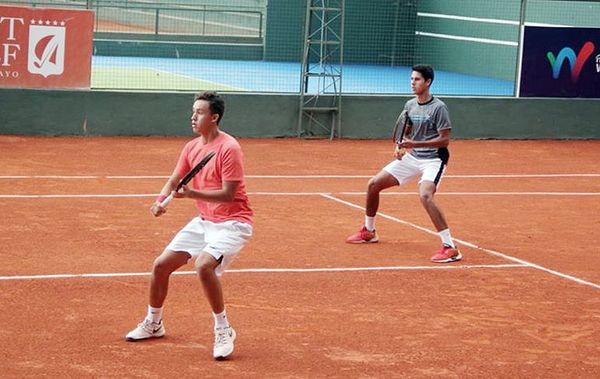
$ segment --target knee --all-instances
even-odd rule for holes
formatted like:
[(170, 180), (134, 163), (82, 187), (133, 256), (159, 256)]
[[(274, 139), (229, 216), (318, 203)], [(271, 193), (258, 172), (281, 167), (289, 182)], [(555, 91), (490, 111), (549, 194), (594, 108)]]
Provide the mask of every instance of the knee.
[(213, 275), (214, 273), (214, 266), (211, 264), (207, 262), (196, 262), (195, 267), (197, 273), (200, 279), (203, 280)]
[(157, 257), (159, 258), (156, 258), (153, 264), (153, 274), (156, 276), (163, 276), (167, 275), (167, 276), (171, 274), (171, 271), (169, 265), (167, 265), (165, 261), (160, 258), (162, 257)]
[(371, 178), (368, 182), (367, 187), (368, 192), (371, 193), (377, 193), (381, 191), (381, 187), (379, 183), (377, 182), (375, 178)]
[(430, 205), (433, 201), (433, 194), (429, 193), (421, 193), (420, 196), (420, 200), (422, 205), (426, 207)]

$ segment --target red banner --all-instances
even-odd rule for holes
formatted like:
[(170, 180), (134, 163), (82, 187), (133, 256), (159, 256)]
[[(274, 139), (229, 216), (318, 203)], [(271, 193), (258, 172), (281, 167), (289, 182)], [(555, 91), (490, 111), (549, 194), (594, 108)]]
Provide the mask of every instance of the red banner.
[(23, 88), (65, 88), (90, 89), (94, 12), (90, 10), (70, 10), (0, 6), (0, 87)]

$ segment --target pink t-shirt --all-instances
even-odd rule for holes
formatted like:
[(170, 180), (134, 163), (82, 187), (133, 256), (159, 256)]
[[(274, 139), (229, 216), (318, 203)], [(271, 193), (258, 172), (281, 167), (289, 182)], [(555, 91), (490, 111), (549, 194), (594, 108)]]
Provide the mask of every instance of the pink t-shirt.
[(233, 201), (228, 203), (210, 202), (202, 200), (196, 200), (197, 208), (202, 218), (214, 222), (221, 222), (229, 220), (235, 220), (251, 224), (253, 212), (250, 207), (248, 198), (246, 194), (243, 164), (243, 153), (237, 140), (224, 132), (220, 131), (219, 136), (208, 144), (204, 144), (201, 137), (196, 138), (186, 144), (181, 153), (177, 163), (175, 171), (182, 177), (186, 174), (205, 156), (212, 150), (216, 153), (203, 169), (195, 176), (189, 184), (190, 188), (201, 190), (221, 190), (223, 181), (236, 181), (240, 182)]

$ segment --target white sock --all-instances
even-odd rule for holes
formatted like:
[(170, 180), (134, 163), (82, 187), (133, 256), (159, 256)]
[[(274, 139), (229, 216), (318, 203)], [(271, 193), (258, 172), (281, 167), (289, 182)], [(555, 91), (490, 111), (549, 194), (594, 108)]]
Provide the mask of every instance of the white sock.
[(226, 310), (222, 310), (224, 311), (216, 315), (213, 311), (214, 322), (215, 320), (215, 326), (214, 324), (215, 329), (219, 328), (228, 327), (229, 325), (226, 314)]
[(147, 319), (153, 322), (157, 323), (161, 321), (162, 319), (163, 309), (162, 307), (158, 308), (153, 307), (149, 305), (148, 306), (148, 310), (146, 318)]
[(455, 246), (453, 242), (451, 236), (450, 231), (448, 228), (443, 230), (438, 233), (441, 239), (443, 244), (447, 245), (453, 248), (455, 248)]
[(376, 228), (374, 228), (375, 221), (375, 217), (373, 217), (365, 216), (365, 226), (367, 230), (372, 231)]

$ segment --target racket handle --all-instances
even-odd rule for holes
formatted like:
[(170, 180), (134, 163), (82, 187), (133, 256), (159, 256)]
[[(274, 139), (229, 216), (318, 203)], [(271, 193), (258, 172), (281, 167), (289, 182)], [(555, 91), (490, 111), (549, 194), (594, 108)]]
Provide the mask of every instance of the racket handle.
[(164, 208), (168, 205), (173, 198), (173, 194), (171, 192), (160, 204), (160, 206)]

